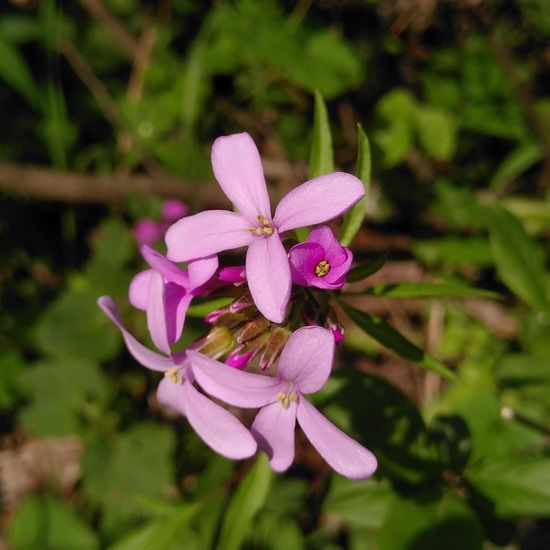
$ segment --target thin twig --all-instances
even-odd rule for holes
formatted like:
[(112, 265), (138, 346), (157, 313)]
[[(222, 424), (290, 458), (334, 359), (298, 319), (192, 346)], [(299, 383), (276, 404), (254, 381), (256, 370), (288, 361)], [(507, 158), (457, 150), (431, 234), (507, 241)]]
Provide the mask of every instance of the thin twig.
[(133, 61), (138, 47), (138, 42), (135, 38), (126, 28), (120, 20), (107, 9), (101, 0), (79, 0), (80, 3), (90, 16), (107, 29), (116, 41), (121, 50), (127, 58)]

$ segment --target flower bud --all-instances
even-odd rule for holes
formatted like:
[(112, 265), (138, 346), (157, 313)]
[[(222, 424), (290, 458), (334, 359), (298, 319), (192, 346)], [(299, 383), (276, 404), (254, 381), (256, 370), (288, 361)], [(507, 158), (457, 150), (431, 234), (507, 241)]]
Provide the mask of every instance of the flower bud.
[(262, 370), (265, 370), (272, 366), (281, 353), (290, 335), (290, 331), (281, 327), (277, 327), (273, 329), (262, 354), (259, 361), (259, 365)]
[(338, 344), (343, 341), (345, 337), (344, 333), (344, 329), (343, 325), (339, 322), (338, 318), (334, 309), (330, 308), (328, 313), (327, 320), (328, 327), (331, 331), (333, 335), (335, 343)]
[(264, 316), (259, 316), (254, 319), (248, 322), (240, 329), (236, 332), (235, 336), (238, 343), (241, 344), (247, 342), (256, 338), (264, 333), (268, 330), (270, 326), (270, 322)]
[(237, 287), (247, 281), (246, 280), (245, 266), (234, 266), (230, 267), (221, 268), (218, 275), (220, 281), (233, 284)]
[(232, 313), (236, 313), (248, 308), (255, 307), (254, 301), (253, 300), (251, 294), (247, 292), (247, 293), (237, 299), (229, 305), (229, 308)]
[(215, 325), (205, 337), (199, 340), (192, 345), (191, 348), (204, 354), (214, 359), (218, 359), (223, 356), (231, 352), (235, 346), (235, 341), (229, 329), (223, 325)]

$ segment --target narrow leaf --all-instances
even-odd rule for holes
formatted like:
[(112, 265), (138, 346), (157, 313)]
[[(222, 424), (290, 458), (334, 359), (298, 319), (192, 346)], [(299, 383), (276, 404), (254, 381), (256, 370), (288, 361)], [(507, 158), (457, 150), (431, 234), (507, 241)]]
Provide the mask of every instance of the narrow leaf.
[(312, 145), (310, 156), (310, 170), (309, 174), (311, 178), (330, 173), (334, 170), (333, 159), (332, 137), (326, 105), (320, 92), (315, 90), (313, 134)]
[(503, 282), (516, 294), (536, 310), (550, 312), (550, 298), (546, 283), (546, 273), (542, 256), (534, 241), (528, 236), (519, 220), (509, 212), (497, 206), (484, 208), (487, 217), (490, 235), (491, 245), (498, 273)]
[(36, 106), (38, 102), (38, 91), (30, 70), (27, 65), (23, 57), (17, 48), (0, 36), (0, 78), (9, 84), (15, 90), (25, 97), (31, 105)]
[(349, 210), (345, 215), (340, 235), (340, 241), (343, 246), (348, 246), (357, 232), (360, 228), (366, 213), (366, 211), (371, 180), (371, 154), (369, 140), (361, 125), (358, 125), (358, 147), (357, 170), (357, 175), (364, 185), (365, 189), (365, 196)]
[(219, 540), (216, 549), (221, 550), (237, 550), (243, 547), (244, 542), (248, 535), (255, 516), (264, 505), (268, 496), (273, 476), (272, 472), (268, 465), (268, 460), (266, 455), (262, 453), (257, 459), (255, 464), (245, 477), (238, 487), (233, 496), (224, 517)]
[(372, 275), (380, 270), (385, 264), (390, 254), (386, 253), (375, 258), (363, 263), (356, 266), (350, 270), (347, 276), (347, 282), (350, 283), (360, 281)]
[(496, 190), (509, 183), (519, 176), (544, 157), (543, 147), (538, 143), (533, 141), (526, 141), (513, 150), (503, 161), (497, 169), (490, 182), (490, 187)]
[(498, 293), (488, 290), (471, 287), (459, 282), (430, 283), (420, 282), (405, 282), (401, 283), (388, 285), (376, 285), (366, 290), (364, 293), (377, 296), (382, 296), (392, 298), (422, 299), (431, 298), (458, 297), (466, 297), (471, 296), (497, 299), (501, 297)]
[(456, 380), (456, 376), (447, 367), (437, 360), (424, 352), (383, 320), (356, 309), (341, 300), (340, 302), (344, 310), (355, 323), (370, 336), (396, 354), (401, 357), (425, 369), (433, 371), (450, 380)]

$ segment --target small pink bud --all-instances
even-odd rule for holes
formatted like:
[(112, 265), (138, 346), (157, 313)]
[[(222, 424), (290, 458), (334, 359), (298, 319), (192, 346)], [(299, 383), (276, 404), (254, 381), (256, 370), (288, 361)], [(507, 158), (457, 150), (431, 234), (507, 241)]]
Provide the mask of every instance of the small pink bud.
[(221, 269), (218, 276), (221, 281), (233, 284), (238, 286), (246, 282), (245, 266), (233, 266), (231, 267), (226, 267)]
[(159, 224), (156, 222), (150, 219), (143, 218), (136, 223), (133, 228), (133, 233), (134, 237), (140, 246), (145, 244), (147, 245), (151, 245), (162, 236), (163, 232)]
[(251, 359), (255, 354), (255, 350), (244, 351), (244, 346), (238, 346), (229, 356), (226, 360), (225, 363), (230, 366), (237, 369), (242, 370), (246, 367)]
[(180, 200), (175, 199), (171, 199), (163, 202), (161, 209), (161, 213), (163, 218), (167, 221), (175, 221), (179, 219), (188, 215), (190, 210), (188, 206)]

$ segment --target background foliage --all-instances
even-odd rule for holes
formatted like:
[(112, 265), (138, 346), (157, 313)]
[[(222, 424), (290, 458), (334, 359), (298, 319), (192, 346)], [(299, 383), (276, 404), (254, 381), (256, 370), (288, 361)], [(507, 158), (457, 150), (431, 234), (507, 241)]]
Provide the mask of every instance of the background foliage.
[[(130, 549), (215, 548), (392, 550), (509, 548), (542, 549), (550, 546), (550, 278), (547, 270), (550, 217), (550, 59), (549, 54), (550, 14), (546, 0), (346, 1), (237, 0), (233, 2), (106, 0), (11, 0), (0, 7), (0, 271), (0, 452), (5, 539), (11, 549)], [(360, 123), (371, 143), (373, 175), (364, 224), (352, 243), (357, 261), (374, 260), (373, 272), (389, 259), (357, 292), (344, 346), (339, 347), (336, 375), (316, 400), (327, 415), (375, 452), (381, 465), (375, 478), (356, 483), (332, 474), (309, 446), (298, 437), (296, 465), (284, 476), (273, 476), (262, 459), (236, 464), (210, 453), (182, 420), (161, 409), (154, 399), (155, 376), (136, 365), (94, 301), (107, 292), (124, 304), (128, 282), (142, 264), (130, 228), (141, 217), (159, 218), (161, 197), (182, 197), (195, 209), (224, 204), (209, 172), (209, 145), (216, 136), (246, 130), (259, 142), (274, 195), (284, 192), (306, 178), (312, 140), (314, 92), (327, 103), (337, 168), (353, 171)], [(376, 331), (380, 317), (457, 374), (453, 383), (418, 367), (427, 365), (412, 349), (404, 362), (363, 333)], [(123, 313), (133, 331), (146, 340), (144, 319), (129, 308)], [(452, 298), (467, 285), (496, 292), (499, 296)], [(204, 326), (198, 317), (187, 329), (189, 340), (202, 334)], [(328, 159), (313, 151), (313, 165)]]

